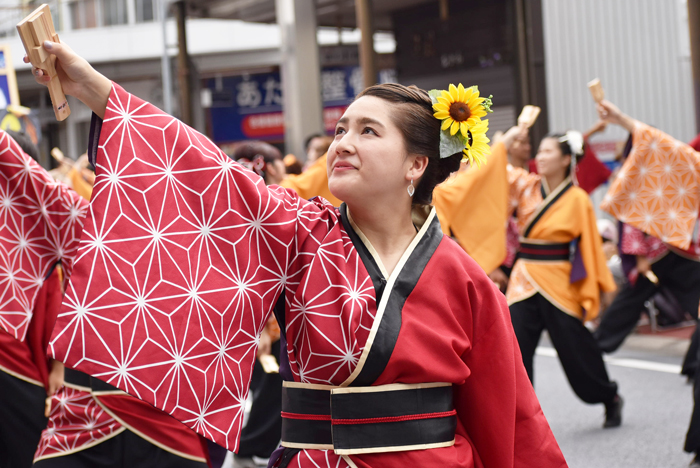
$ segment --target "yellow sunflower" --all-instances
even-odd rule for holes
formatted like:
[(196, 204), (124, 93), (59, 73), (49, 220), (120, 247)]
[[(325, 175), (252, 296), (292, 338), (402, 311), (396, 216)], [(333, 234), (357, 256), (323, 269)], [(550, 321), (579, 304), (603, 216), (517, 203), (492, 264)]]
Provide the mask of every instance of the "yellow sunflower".
[(467, 146), (463, 151), (464, 155), (463, 161), (468, 161), (472, 165), (481, 166), (481, 164), (486, 162), (487, 157), (490, 153), (489, 139), (487, 138), (486, 133), (488, 130), (488, 120), (482, 120), (469, 130), (470, 134), (469, 142)]
[(441, 128), (443, 131), (449, 128), (450, 135), (454, 135), (459, 131), (467, 139), (469, 129), (480, 121), (481, 117), (485, 116), (487, 112), (482, 105), (484, 98), (479, 97), (479, 92), (476, 87), (472, 87), (465, 89), (461, 83), (457, 86), (450, 84), (449, 91), (443, 90), (437, 98), (437, 102), (433, 106), (435, 117), (443, 121)]

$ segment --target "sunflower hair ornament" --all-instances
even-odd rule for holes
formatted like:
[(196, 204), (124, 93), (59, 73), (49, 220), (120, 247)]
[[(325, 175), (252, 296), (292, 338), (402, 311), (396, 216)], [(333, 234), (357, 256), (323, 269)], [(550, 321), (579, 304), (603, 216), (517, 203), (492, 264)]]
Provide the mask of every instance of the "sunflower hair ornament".
[(431, 90), (429, 94), (433, 103), (434, 117), (442, 121), (440, 135), (440, 158), (446, 158), (458, 153), (463, 152), (462, 162), (467, 162), (478, 167), (486, 161), (486, 156), (490, 153), (489, 140), (486, 136), (488, 129), (488, 121), (481, 118), (491, 112), (492, 96), (485, 98), (479, 96), (479, 91), (477, 85), (466, 88), (461, 84), (457, 86), (450, 84), (448, 90)]

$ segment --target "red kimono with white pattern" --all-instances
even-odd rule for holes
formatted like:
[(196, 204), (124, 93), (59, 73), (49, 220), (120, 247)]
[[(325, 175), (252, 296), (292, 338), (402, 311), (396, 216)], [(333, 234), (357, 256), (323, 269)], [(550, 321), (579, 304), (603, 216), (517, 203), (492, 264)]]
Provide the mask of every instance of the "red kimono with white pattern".
[[(55, 271), (48, 277), (51, 270), (59, 261), (67, 275), (71, 273), (73, 260), (77, 252), (88, 206), (86, 201), (63, 183), (55, 181), (46, 171), (22, 151), (18, 144), (0, 129), (0, 370), (36, 385), (47, 386), (48, 367), (44, 357), (60, 300), (60, 285)], [(65, 455), (89, 448), (129, 428), (165, 449), (186, 457), (204, 462), (206, 455), (199, 438), (191, 431), (167, 415), (126, 394), (93, 393), (89, 387), (68, 382), (52, 399), (52, 410), (35, 455), (35, 460)], [(36, 403), (43, 409), (43, 400)]]
[(46, 277), (56, 263), (61, 262), (67, 275), (71, 272), (71, 259), (76, 254), (87, 204), (82, 198), (63, 184), (55, 181), (45, 170), (24, 153), (16, 142), (5, 131), (0, 131), (0, 327), (19, 340), (24, 340), (32, 317), (36, 296)]
[[(338, 386), (436, 382), (452, 383), (458, 420), (454, 446), (392, 453), (340, 456), (325, 450), (302, 450), (288, 466), (359, 467), (435, 466), (446, 467), (560, 467), (566, 465), (524, 370), (504, 298), (474, 261), (454, 242), (442, 234), (433, 210), (393, 273), (385, 278), (371, 247), (353, 226), (345, 208), (335, 208), (321, 199), (306, 202), (290, 190), (266, 186), (258, 176), (236, 164), (205, 137), (114, 84), (101, 130), (96, 161), (97, 177), (81, 248), (51, 343), (55, 357), (153, 404), (221, 445), (236, 451), (259, 335), (280, 296), (284, 295), (284, 325), (290, 369), (294, 381)], [(395, 337), (380, 329), (380, 324), (394, 329)]]

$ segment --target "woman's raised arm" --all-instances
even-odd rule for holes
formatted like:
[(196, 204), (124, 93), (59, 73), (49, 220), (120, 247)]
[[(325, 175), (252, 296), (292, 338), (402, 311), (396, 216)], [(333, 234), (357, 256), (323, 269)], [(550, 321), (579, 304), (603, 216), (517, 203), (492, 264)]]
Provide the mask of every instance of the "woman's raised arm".
[(660, 130), (640, 122), (625, 114), (614, 104), (604, 100), (597, 107), (601, 120), (621, 126), (632, 134), (632, 148), (616, 178), (612, 183), (601, 207), (617, 219), (680, 249), (686, 249), (690, 245), (700, 209), (700, 154), (692, 148)]

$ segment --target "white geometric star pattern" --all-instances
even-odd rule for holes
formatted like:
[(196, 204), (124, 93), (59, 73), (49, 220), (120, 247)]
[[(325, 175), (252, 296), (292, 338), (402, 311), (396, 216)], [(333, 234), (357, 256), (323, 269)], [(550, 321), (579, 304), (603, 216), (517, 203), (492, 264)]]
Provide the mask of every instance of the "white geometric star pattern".
[(52, 398), (52, 405), (47, 428), (42, 431), (41, 438), (35, 454), (35, 460), (57, 456), (61, 456), (88, 448), (105, 439), (121, 433), (125, 428), (115, 420), (96, 402), (91, 393), (75, 388), (64, 386)]
[(37, 292), (51, 268), (60, 260), (67, 275), (71, 273), (72, 259), (77, 250), (87, 206), (87, 202), (63, 184), (55, 181), (45, 170), (24, 153), (16, 142), (0, 129), (0, 327), (19, 340), (24, 340), (31, 317)]
[(376, 308), (375, 287), (340, 222), (339, 212), (321, 199), (309, 203), (290, 191), (275, 187), (267, 188), (258, 176), (234, 163), (206, 138), (180, 122), (114, 85), (101, 131), (96, 167), (96, 182), (75, 267), (54, 332), (50, 348), (56, 358), (153, 404), (228, 449), (236, 449), (259, 335), (281, 293), (285, 293), (289, 361), (296, 380), (341, 385), (353, 372), (369, 335)]
[(660, 131), (644, 124), (638, 124), (634, 131), (634, 148), (610, 188), (601, 206), (619, 220), (629, 224), (662, 241), (684, 250), (689, 248), (700, 207), (700, 156), (690, 147), (679, 142)]

